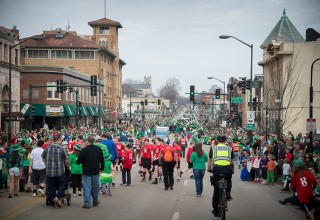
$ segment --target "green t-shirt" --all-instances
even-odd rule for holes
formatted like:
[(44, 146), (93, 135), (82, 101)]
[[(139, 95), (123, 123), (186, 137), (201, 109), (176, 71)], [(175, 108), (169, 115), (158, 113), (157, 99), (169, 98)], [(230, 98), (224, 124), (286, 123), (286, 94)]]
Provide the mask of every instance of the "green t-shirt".
[(206, 163), (208, 160), (208, 155), (204, 152), (202, 156), (199, 158), (196, 152), (193, 152), (190, 157), (190, 162), (193, 163), (193, 169), (199, 169), (203, 170), (204, 169), (205, 171), (206, 167)]
[(27, 157), (27, 159), (23, 159), (23, 167), (29, 167), (30, 163), (31, 154), (29, 153)]
[(69, 159), (69, 163), (71, 170), (71, 174), (82, 174), (82, 164), (76, 164), (76, 161), (78, 156), (77, 156), (74, 154), (70, 154)]
[(105, 163), (104, 169), (104, 173), (110, 174), (111, 172), (111, 165), (113, 164), (110, 160), (106, 160)]

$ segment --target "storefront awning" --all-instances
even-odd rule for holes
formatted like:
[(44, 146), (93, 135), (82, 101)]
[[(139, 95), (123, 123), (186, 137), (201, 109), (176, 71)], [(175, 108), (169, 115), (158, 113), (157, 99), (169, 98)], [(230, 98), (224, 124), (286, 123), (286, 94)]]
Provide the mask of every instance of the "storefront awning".
[[(89, 116), (89, 114), (88, 110), (86, 106), (82, 106), (79, 110), (81, 111), (81, 115), (84, 116)], [(79, 113), (80, 115), (80, 112)]]
[(92, 106), (88, 106), (87, 108), (91, 116), (97, 116), (98, 115), (97, 108)]
[(65, 116), (70, 116), (68, 117), (72, 116), (75, 116), (75, 111), (73, 109), (72, 105), (65, 105), (67, 104), (63, 105), (64, 109), (64, 112)]

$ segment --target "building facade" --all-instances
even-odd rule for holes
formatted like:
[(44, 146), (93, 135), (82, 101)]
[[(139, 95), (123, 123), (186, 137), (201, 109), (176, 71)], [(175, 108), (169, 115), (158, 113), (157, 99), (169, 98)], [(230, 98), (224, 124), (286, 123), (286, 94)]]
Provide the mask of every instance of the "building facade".
[[(307, 132), (306, 128), (307, 120), (309, 117), (309, 101), (310, 73), (311, 63), (320, 57), (320, 38), (306, 42), (302, 36), (289, 19), (284, 11), (281, 18), (261, 46), (263, 50), (263, 60), (258, 64), (263, 67), (264, 83), (263, 87), (264, 95), (264, 115), (267, 117), (264, 123), (269, 132), (284, 133), (288, 131), (292, 131), (294, 135)], [(314, 118), (320, 121), (320, 102), (319, 93), (314, 93)], [(313, 73), (313, 83), (314, 91), (320, 91), (320, 76), (315, 70)]]
[(93, 22), (89, 22), (93, 29), (93, 35), (83, 36), (78, 36), (75, 31), (64, 31), (59, 28), (53, 31), (44, 31), (40, 36), (44, 39), (40, 41), (29, 40), (21, 45), (21, 63), (26, 66), (51, 66), (64, 67), (86, 75), (97, 75), (98, 79), (104, 80), (104, 88), (102, 105), (108, 109), (118, 110), (121, 106), (121, 97), (122, 67), (126, 63), (119, 58), (118, 41), (118, 28), (122, 27), (120, 23), (104, 18)]
[[(9, 54), (10, 46), (13, 46), (19, 43), (18, 39), (19, 35), (19, 30), (15, 26), (11, 29), (0, 26), (0, 116), (0, 129), (3, 130), (8, 131), (8, 122), (9, 100)], [(15, 133), (19, 131), (20, 125), (20, 121), (25, 119), (20, 112), (20, 72), (21, 68), (19, 67), (20, 63), (20, 46), (17, 46), (11, 49), (11, 72), (12, 76), (11, 91), (12, 95), (11, 116), (11, 133)]]
[[(25, 117), (25, 123), (20, 127), (27, 129), (38, 129), (47, 124), (50, 129), (54, 128), (59, 129), (66, 127), (78, 125), (84, 126), (89, 125), (97, 125), (99, 118), (99, 106), (100, 108), (100, 118), (104, 117), (105, 109), (101, 107), (102, 97), (98, 95), (103, 89), (102, 81), (98, 81), (97, 92), (97, 96), (91, 96), (90, 87), (90, 76), (85, 75), (68, 68), (47, 66), (21, 66), (24, 68), (21, 72), (21, 109), (26, 108)], [(63, 93), (57, 93), (57, 80), (63, 80), (66, 87), (63, 88)], [(77, 107), (76, 105), (79, 105), (79, 116), (76, 111)], [(78, 104), (76, 100), (78, 94)]]

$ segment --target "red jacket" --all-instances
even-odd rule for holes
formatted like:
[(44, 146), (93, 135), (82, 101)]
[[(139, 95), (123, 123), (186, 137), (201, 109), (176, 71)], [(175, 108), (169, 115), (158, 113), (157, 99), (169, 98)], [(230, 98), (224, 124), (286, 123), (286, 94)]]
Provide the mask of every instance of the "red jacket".
[(123, 168), (126, 169), (132, 169), (133, 158), (132, 154), (133, 155), (132, 151), (131, 150), (127, 150), (125, 151), (124, 151), (123, 155), (122, 159), (123, 157)]
[(190, 146), (187, 151), (186, 159), (189, 164), (190, 162), (190, 157), (193, 151), (193, 147)]
[(300, 176), (300, 173), (296, 173), (292, 178), (291, 187), (292, 189), (297, 191), (297, 195), (301, 203), (306, 203), (310, 202), (313, 196), (313, 187), (317, 185), (317, 182), (315, 178), (311, 172), (307, 171), (303, 171), (303, 177)]

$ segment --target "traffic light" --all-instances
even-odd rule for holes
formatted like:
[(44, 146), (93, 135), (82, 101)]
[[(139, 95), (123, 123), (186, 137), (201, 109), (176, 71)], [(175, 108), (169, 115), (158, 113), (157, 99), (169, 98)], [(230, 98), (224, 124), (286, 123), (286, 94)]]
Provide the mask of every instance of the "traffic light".
[(59, 79), (58, 81), (57, 79), (57, 93), (63, 93), (63, 89), (62, 84), (63, 86), (63, 80)]
[(158, 105), (161, 105), (161, 99), (158, 99)]
[(82, 116), (82, 102), (79, 101), (79, 105), (78, 103), (79, 109), (79, 116)]
[(195, 101), (195, 97), (194, 99), (195, 95), (195, 87), (196, 86), (192, 85), (190, 87), (190, 101), (194, 102)]
[(215, 96), (216, 99), (220, 99), (220, 89), (216, 89)]
[(246, 89), (249, 90), (250, 90), (251, 86), (251, 80), (246, 80), (245, 83)]
[(36, 107), (35, 106), (31, 106), (31, 115), (34, 116), (35, 116)]
[(246, 92), (246, 77), (242, 77), (244, 78), (239, 78), (241, 79), (240, 84), (242, 92), (242, 94), (245, 94)]
[(144, 101), (141, 101), (141, 106), (145, 105), (144, 104)]
[(97, 94), (97, 76), (95, 75), (91, 75), (91, 88), (90, 86), (91, 90), (91, 96), (96, 96)]
[(148, 103), (148, 100), (146, 98), (145, 100), (145, 104), (147, 107)]
[(233, 113), (234, 117), (237, 117), (238, 115), (238, 107), (235, 103), (235, 105), (233, 105)]
[(256, 109), (258, 102), (257, 104), (257, 99), (255, 96), (252, 100), (253, 104), (252, 102), (253, 108), (253, 110), (256, 111)]

